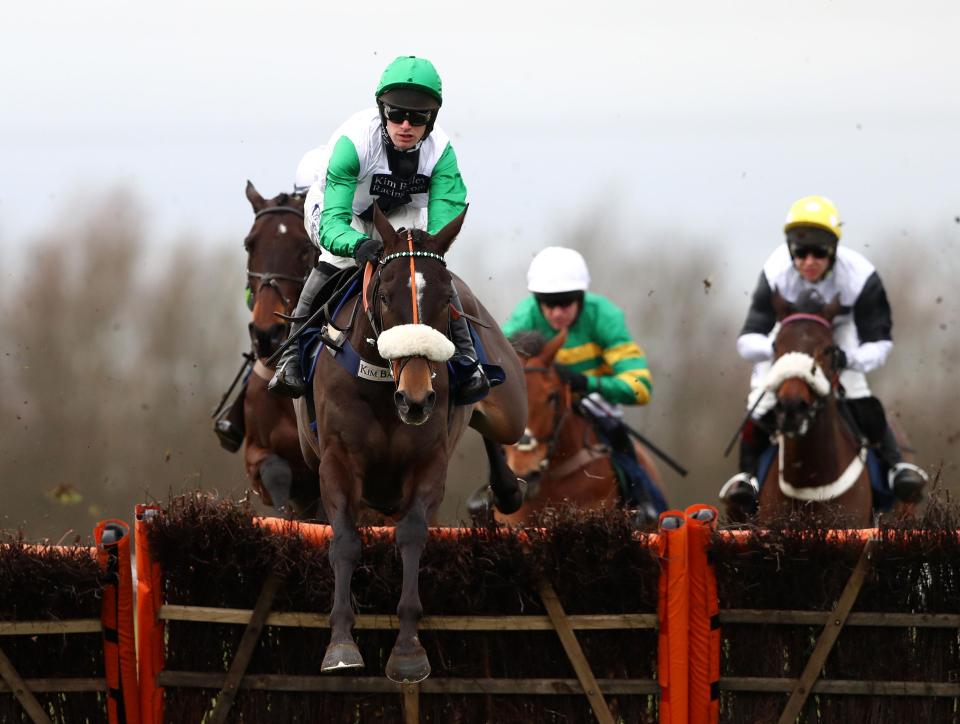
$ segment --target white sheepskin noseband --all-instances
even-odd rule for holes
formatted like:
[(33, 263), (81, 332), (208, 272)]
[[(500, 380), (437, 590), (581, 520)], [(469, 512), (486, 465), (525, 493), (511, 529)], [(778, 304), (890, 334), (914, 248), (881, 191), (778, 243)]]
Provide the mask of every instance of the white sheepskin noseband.
[(377, 342), (378, 351), (383, 358), (389, 360), (411, 357), (424, 357), (435, 362), (442, 362), (451, 358), (456, 350), (453, 344), (445, 335), (428, 325), (422, 324), (404, 324), (395, 326), (382, 332), (379, 336)]
[(817, 395), (823, 397), (829, 394), (831, 386), (823, 371), (812, 356), (799, 352), (789, 352), (777, 359), (765, 378), (764, 387), (771, 392), (775, 392), (787, 379), (799, 378), (807, 382)]

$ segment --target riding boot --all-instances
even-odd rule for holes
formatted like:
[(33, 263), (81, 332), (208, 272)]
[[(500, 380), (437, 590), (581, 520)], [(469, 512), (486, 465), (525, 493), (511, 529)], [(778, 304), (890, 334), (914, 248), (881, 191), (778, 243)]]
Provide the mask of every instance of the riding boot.
[(929, 478), (926, 472), (917, 465), (903, 461), (900, 449), (892, 429), (888, 425), (885, 429), (878, 451), (879, 455), (888, 468), (888, 484), (898, 499), (907, 503), (916, 503), (923, 499), (923, 490)]
[(473, 402), (485, 396), (490, 386), (482, 367), (478, 362), (478, 358), (466, 318), (462, 316), (463, 310), (455, 284), (453, 287), (453, 292), (451, 303), (456, 311), (461, 314), (455, 319), (451, 319), (450, 326), (451, 337), (455, 347), (457, 355), (461, 360), (469, 365), (476, 365), (474, 372), (469, 379), (458, 388), (454, 401), (458, 405)]
[(760, 458), (772, 443), (766, 429), (769, 421), (766, 417), (758, 421), (749, 418), (742, 431), (739, 455), (739, 472), (728, 480), (722, 487), (719, 494), (721, 500), (740, 509), (746, 513), (756, 512), (759, 492), (759, 483), (757, 478)]
[(241, 446), (245, 436), (244, 413), (244, 401), (246, 389), (246, 383), (244, 382), (232, 404), (224, 409), (216, 418), (214, 424), (214, 430), (219, 440), (221, 447), (229, 452), (236, 452)]
[[(276, 371), (268, 386), (268, 390), (274, 394), (295, 399), (301, 397), (306, 390), (300, 364), (300, 346), (297, 340), (286, 347), (277, 365)], [(290, 335), (297, 333), (311, 312), (314, 299), (329, 277), (330, 273), (320, 268), (313, 268), (305, 283), (294, 312), (294, 316), (304, 321), (291, 323)]]
[(927, 473), (916, 465), (903, 461), (901, 452), (894, 433), (887, 421), (883, 405), (877, 397), (865, 397), (847, 400), (847, 404), (861, 433), (875, 450), (888, 471), (888, 485), (898, 499), (908, 503), (916, 503), (922, 499), (924, 487), (928, 480)]

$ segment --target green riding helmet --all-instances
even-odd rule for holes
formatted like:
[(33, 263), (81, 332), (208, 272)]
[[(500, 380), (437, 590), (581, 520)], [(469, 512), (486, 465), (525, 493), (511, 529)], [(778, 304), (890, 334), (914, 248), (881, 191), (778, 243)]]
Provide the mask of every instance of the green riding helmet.
[(442, 104), (442, 85), (440, 77), (432, 63), (427, 59), (414, 56), (402, 56), (397, 58), (386, 68), (381, 77), (375, 93), (378, 102), (410, 110), (436, 111)]

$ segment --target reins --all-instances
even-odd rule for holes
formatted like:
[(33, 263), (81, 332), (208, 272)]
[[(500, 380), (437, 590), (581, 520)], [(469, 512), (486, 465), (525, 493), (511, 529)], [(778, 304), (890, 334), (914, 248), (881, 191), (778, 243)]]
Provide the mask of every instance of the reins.
[[(540, 468), (544, 475), (548, 474), (550, 461), (554, 454), (562, 431), (573, 410), (572, 401), (572, 392), (568, 384), (562, 385), (563, 397), (557, 401), (558, 403), (553, 416), (553, 422), (550, 437), (547, 443), (547, 450)], [(524, 366), (524, 373), (540, 373), (545, 374), (549, 372), (549, 368), (542, 366)], [(583, 449), (589, 449), (589, 445), (585, 439)]]

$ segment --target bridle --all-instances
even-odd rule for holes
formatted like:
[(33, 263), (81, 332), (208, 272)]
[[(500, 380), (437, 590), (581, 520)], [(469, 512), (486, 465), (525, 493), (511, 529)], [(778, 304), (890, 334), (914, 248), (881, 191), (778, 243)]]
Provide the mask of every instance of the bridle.
[[(781, 492), (789, 498), (805, 501), (824, 501), (834, 499), (842, 495), (854, 485), (861, 476), (867, 457), (867, 448), (856, 426), (856, 422), (848, 417), (842, 415), (855, 438), (860, 438), (859, 449), (846, 467), (834, 481), (823, 485), (798, 487), (787, 481), (784, 474), (785, 462), (785, 435), (778, 425), (775, 431), (779, 444), (778, 482)], [(839, 389), (839, 371), (834, 361), (831, 378), (827, 378), (813, 356), (805, 353), (798, 353), (813, 363), (814, 369), (801, 376), (814, 394), (814, 401), (805, 412), (800, 422), (812, 425), (817, 414), (829, 400), (836, 400)], [(826, 328), (832, 334), (832, 328), (828, 320), (818, 314), (791, 314), (781, 321), (781, 327), (794, 321), (813, 321)], [(827, 388), (825, 392), (816, 390), (817, 384)], [(817, 372), (820, 376), (819, 382), (816, 378)]]
[[(802, 421), (809, 425), (813, 423), (817, 415), (829, 399), (836, 397), (839, 384), (839, 374), (835, 368), (829, 380), (829, 388), (825, 394), (818, 392), (810, 380), (805, 379), (813, 394), (814, 400), (802, 414)], [(827, 319), (817, 314), (803, 313), (793, 313), (780, 320), (781, 328), (791, 323), (801, 321), (807, 321), (816, 323), (828, 330), (832, 334), (832, 327)], [(815, 372), (822, 372), (814, 356), (802, 353), (811, 359), (811, 375)], [(775, 429), (775, 433), (781, 433), (780, 429)], [(777, 403), (781, 402), (778, 396)]]
[[(412, 311), (412, 324), (421, 324), (421, 313), (416, 273), (416, 260), (421, 259), (428, 259), (439, 262), (446, 269), (446, 259), (441, 255), (433, 252), (414, 249), (412, 230), (406, 230), (407, 250), (391, 253), (379, 260), (374, 271), (374, 264), (368, 263), (364, 273), (362, 297), (364, 310), (373, 333), (373, 338), (366, 340), (375, 346), (377, 341), (383, 332), (382, 308), (379, 302), (378, 292), (384, 267), (393, 261), (405, 258), (409, 260), (410, 287)], [(402, 370), (416, 355), (389, 360), (393, 375), (394, 384), (399, 387)], [(434, 362), (424, 357), (431, 374), (431, 380), (437, 376)]]
[[(285, 295), (279, 283), (281, 281), (289, 281), (297, 284), (301, 290), (304, 285), (309, 272), (301, 277), (270, 272), (255, 272), (247, 269), (247, 276), (258, 281), (253, 293), (255, 297), (264, 287), (273, 288), (281, 298), (285, 307), (289, 310), (295, 301)], [(295, 207), (287, 206), (276, 206), (261, 209), (255, 213), (255, 220), (269, 214), (288, 213), (296, 215), (302, 220), (304, 216), (303, 210)]]
[[(562, 395), (549, 400), (554, 408), (552, 427), (548, 441), (546, 454), (539, 464), (541, 471), (545, 473), (549, 467), (549, 461), (552, 457), (558, 443), (560, 435), (572, 411), (572, 392), (569, 386), (564, 384), (562, 388)], [(528, 436), (524, 435), (514, 446), (519, 450), (525, 452), (535, 449), (539, 443), (533, 435)], [(550, 368), (545, 366), (524, 366), (524, 374), (549, 374)]]

